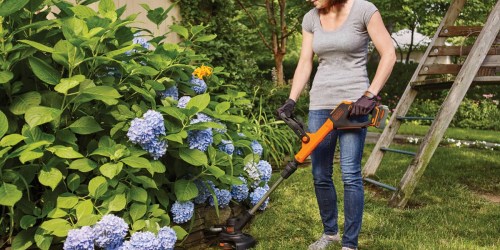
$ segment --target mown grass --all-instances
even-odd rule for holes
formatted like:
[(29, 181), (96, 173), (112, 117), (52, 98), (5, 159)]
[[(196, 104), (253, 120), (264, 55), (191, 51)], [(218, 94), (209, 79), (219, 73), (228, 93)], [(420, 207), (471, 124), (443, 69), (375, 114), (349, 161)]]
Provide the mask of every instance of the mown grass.
[[(483, 141), (495, 143), (500, 143), (500, 131), (493, 131), (470, 129), (452, 128), (448, 128), (445, 134), (445, 138), (449, 138), (461, 140), (477, 141)], [(431, 126), (419, 125), (414, 123), (408, 122), (410, 123), (403, 123), (398, 131), (398, 134), (406, 135), (419, 136), (425, 136)], [(381, 133), (382, 131), (372, 127), (370, 127), (368, 131), (373, 132)]]
[[(387, 203), (393, 192), (367, 185), (365, 189), (365, 204), (364, 220), (359, 245), (359, 249), (478, 249), (500, 249), (500, 204), (486, 199), (481, 195), (488, 195), (495, 198), (500, 197), (500, 154), (494, 151), (475, 149), (453, 148), (439, 147), (419, 183), (406, 209), (396, 209), (389, 207)], [(259, 241), (255, 249), (307, 249), (307, 246), (321, 235), (322, 229), (314, 193), (310, 166), (305, 165), (281, 185), (271, 196), (271, 201), (266, 211), (257, 214), (251, 224), (245, 229)], [(410, 161), (409, 157), (387, 153), (375, 177), (390, 185), (397, 186)], [(337, 162), (334, 175), (339, 201), (339, 218), (341, 234), (343, 229), (343, 190)], [(366, 161), (374, 145), (368, 144), (363, 155)], [(416, 150), (416, 146), (406, 145), (399, 145), (399, 149)], [(328, 249), (340, 249), (340, 244), (336, 244)]]

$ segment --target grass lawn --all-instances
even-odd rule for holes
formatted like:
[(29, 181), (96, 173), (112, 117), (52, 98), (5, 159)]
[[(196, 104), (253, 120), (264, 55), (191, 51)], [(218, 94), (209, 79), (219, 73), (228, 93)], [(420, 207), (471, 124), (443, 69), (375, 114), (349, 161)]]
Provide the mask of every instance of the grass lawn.
[[(362, 230), (358, 249), (500, 249), (500, 184), (500, 154), (496, 151), (473, 149), (439, 147), (433, 156), (406, 209), (392, 209), (386, 204), (393, 192), (370, 186), (365, 186), (365, 209)], [(307, 246), (321, 235), (322, 229), (314, 193), (310, 165), (305, 165), (298, 170), (271, 195), (271, 201), (265, 212), (259, 212), (246, 230), (258, 240), (257, 249), (267, 250), (272, 249), (307, 249)], [(377, 177), (383, 182), (396, 186), (405, 172), (410, 161), (410, 157), (387, 153), (377, 173)], [(339, 201), (339, 218), (341, 234), (343, 230), (343, 191), (337, 162), (334, 175)], [(416, 151), (416, 146), (408, 145), (397, 145), (401, 149)], [(367, 145), (364, 155), (365, 161), (368, 157), (374, 145)], [(339, 243), (328, 249), (340, 249)]]
[[(490, 131), (471, 129), (452, 128), (448, 128), (445, 134), (445, 138), (449, 138), (461, 140), (465, 140), (476, 141), (476, 140), (489, 142), (496, 143), (500, 143), (500, 131)], [(430, 126), (419, 125), (409, 122), (407, 123), (403, 123), (398, 131), (398, 134), (418, 136), (425, 136), (430, 127)], [(383, 131), (370, 126), (369, 131), (372, 132), (380, 133)]]

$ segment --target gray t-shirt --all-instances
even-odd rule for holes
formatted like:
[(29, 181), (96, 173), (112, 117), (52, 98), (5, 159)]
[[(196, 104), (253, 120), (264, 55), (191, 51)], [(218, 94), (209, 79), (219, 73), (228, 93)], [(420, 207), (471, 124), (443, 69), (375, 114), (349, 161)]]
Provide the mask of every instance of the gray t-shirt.
[(307, 32), (313, 33), (313, 50), (319, 59), (319, 65), (313, 81), (310, 93), (310, 110), (328, 109), (332, 109), (342, 101), (345, 100), (356, 101), (367, 89), (369, 85), (369, 81), (366, 66), (368, 51), (369, 36), (367, 30), (367, 26), (370, 18), (378, 10), (372, 3), (364, 0), (354, 0), (352, 7), (345, 22), (339, 27), (332, 31), (326, 31), (322, 29), (318, 10), (315, 8), (309, 11), (303, 18), (302, 27)]

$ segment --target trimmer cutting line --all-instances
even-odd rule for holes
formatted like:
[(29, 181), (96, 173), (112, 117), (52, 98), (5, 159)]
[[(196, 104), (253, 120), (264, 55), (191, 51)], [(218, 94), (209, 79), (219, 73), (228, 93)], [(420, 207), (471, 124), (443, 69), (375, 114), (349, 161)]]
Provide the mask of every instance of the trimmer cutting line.
[(279, 178), (256, 204), (249, 210), (241, 213), (239, 216), (227, 219), (226, 225), (210, 228), (211, 233), (218, 233), (218, 244), (221, 249), (230, 249), (243, 250), (251, 248), (256, 245), (256, 241), (251, 235), (241, 232), (248, 223), (258, 209), (283, 180), (287, 178), (296, 171), (298, 165), (304, 162), (324, 138), (334, 129), (357, 129), (372, 126), (382, 129), (385, 127), (388, 110), (387, 106), (383, 105), (375, 107), (371, 114), (371, 119), (365, 122), (359, 123), (351, 122), (348, 118), (352, 103), (348, 101), (343, 101), (330, 113), (330, 117), (320, 128), (316, 133), (309, 133), (305, 132), (303, 124), (299, 121), (292, 117), (287, 117), (284, 113), (280, 113), (279, 117), (298, 135), (302, 142), (302, 146), (300, 150), (294, 157), (294, 161), (289, 162), (281, 173)]

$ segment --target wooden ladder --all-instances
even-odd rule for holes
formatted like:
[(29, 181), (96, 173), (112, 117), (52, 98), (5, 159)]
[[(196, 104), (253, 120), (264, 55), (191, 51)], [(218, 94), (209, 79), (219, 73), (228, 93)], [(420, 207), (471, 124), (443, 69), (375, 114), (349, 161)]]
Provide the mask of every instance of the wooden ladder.
[[(483, 27), (477, 27), (453, 26), (467, 0), (453, 0), (446, 14), (414, 73), (397, 106), (381, 136), (373, 150), (363, 169), (363, 176), (365, 181), (391, 189), (395, 192), (388, 203), (393, 207), (403, 208), (410, 198), (419, 180), (423, 174), (427, 166), (465, 95), (472, 84), (500, 84), (500, 37), (499, 33), (500, 27), (500, 0), (496, 3)], [(400, 126), (403, 121), (418, 119), (414, 117), (405, 117), (419, 90), (449, 88), (449, 92), (432, 123), (417, 152), (408, 152), (389, 148)], [(378, 182), (368, 177), (374, 176), (386, 151), (410, 155), (414, 157), (397, 188)], [(446, 46), (445, 42), (447, 38), (456, 36), (477, 37), (473, 46)], [(437, 59), (445, 56), (467, 56), (463, 64), (440, 64)], [(435, 78), (443, 75), (447, 77)]]

